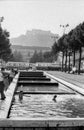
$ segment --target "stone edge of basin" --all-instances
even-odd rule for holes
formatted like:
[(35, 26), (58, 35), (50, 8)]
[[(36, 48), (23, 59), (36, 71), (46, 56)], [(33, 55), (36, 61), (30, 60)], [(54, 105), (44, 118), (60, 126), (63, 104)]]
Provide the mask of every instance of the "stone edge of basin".
[(0, 122), (0, 127), (8, 127), (6, 128), (10, 127), (14, 128), (14, 127), (18, 128), (21, 127), (19, 128), (23, 127), (21, 128), (26, 127), (27, 128), (34, 127), (32, 128), (38, 127), (42, 128), (43, 127), (49, 127), (53, 128), (54, 127), (59, 127), (57, 128), (61, 127), (65, 127), (63, 128), (68, 127), (73, 127), (71, 126), (75, 127), (82, 126), (84, 127), (84, 118), (69, 118), (71, 119), (65, 118), (60, 118), (62, 119), (58, 118), (48, 118), (44, 119), (46, 118), (43, 118), (39, 119), (41, 118), (38, 119), (34, 118), (36, 119), (29, 118), (25, 119), (27, 118), (22, 119), (20, 118), (21, 119), (15, 118), (17, 119), (3, 119), (5, 120), (1, 119)]
[(63, 80), (63, 79), (58, 78), (50, 74), (49, 73), (44, 71), (44, 74), (53, 79), (66, 86), (70, 88), (76, 92), (84, 96), (84, 89), (79, 87), (79, 86), (73, 84)]
[(17, 84), (19, 75), (19, 72), (14, 78), (12, 82), (9, 86), (6, 92), (5, 91), (6, 99), (4, 100), (2, 100), (0, 106), (1, 104), (0, 109), (0, 119), (7, 118), (9, 110), (10, 109), (13, 97)]

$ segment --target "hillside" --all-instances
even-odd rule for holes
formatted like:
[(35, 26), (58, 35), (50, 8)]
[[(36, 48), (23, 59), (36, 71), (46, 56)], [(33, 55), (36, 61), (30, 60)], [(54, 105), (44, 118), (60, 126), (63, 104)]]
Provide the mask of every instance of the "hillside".
[(11, 44), (14, 45), (20, 45), (29, 46), (33, 46), (36, 47), (34, 46), (45, 47), (51, 47), (53, 45), (54, 39), (51, 37), (58, 36), (57, 34), (54, 34), (49, 31), (37, 30), (34, 29), (30, 31), (27, 31), (25, 35), (20, 35), (19, 37), (13, 38), (11, 40)]

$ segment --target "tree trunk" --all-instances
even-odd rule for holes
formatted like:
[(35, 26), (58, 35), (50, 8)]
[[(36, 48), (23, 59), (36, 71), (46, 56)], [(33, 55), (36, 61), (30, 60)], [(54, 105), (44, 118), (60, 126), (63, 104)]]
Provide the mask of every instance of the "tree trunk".
[(75, 50), (73, 50), (73, 66), (75, 66)]
[(65, 66), (65, 73), (67, 70), (67, 49), (66, 51), (66, 55)]
[(82, 52), (82, 48), (80, 46), (79, 53), (79, 63), (78, 74), (80, 74), (81, 62), (81, 58)]
[(64, 68), (63, 69), (64, 63), (64, 53), (63, 51), (62, 58), (62, 72)]
[(70, 72), (70, 57), (71, 53), (69, 51), (69, 74)]

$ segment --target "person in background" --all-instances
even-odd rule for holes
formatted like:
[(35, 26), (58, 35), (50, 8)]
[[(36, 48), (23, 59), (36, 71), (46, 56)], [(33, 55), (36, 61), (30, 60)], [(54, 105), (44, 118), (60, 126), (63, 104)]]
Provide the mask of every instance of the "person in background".
[(18, 73), (18, 69), (16, 69), (18, 68), (14, 69), (15, 75)]
[(1, 96), (1, 100), (4, 100), (6, 97), (4, 93), (4, 87), (5, 89), (4, 80), (5, 77), (3, 73), (4, 69), (5, 68), (1, 68), (0, 73), (0, 90)]
[(9, 85), (11, 83), (15, 75), (14, 71), (15, 70), (11, 69), (9, 77)]
[(5, 91), (6, 91), (9, 85), (9, 74), (6, 70), (5, 72), (5, 68), (3, 66), (1, 69), (4, 79)]
[(76, 69), (77, 71), (76, 66), (73, 66), (72, 70), (74, 75), (75, 72), (76, 74)]

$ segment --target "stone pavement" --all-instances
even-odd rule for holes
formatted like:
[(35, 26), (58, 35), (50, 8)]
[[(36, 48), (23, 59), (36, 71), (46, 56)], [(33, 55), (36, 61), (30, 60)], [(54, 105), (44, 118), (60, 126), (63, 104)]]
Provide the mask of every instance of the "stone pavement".
[(15, 77), (12, 82), (9, 86), (6, 92), (5, 91), (6, 99), (5, 100), (1, 100), (1, 94), (0, 97), (0, 119), (7, 118), (8, 114), (11, 104), (13, 97), (16, 87), (18, 79), (19, 73), (15, 76)]
[(69, 74), (64, 72), (58, 71), (47, 71), (48, 73), (58, 78), (62, 78), (61, 79), (73, 84), (79, 87), (84, 89), (84, 74), (79, 75), (75, 74)]

